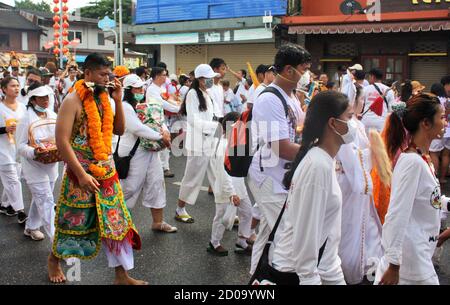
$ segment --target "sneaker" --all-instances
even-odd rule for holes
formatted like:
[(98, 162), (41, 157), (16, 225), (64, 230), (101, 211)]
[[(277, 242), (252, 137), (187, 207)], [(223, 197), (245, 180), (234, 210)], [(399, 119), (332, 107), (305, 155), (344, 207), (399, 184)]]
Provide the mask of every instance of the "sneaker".
[(25, 229), (24, 231), (24, 235), (31, 238), (32, 240), (37, 241), (41, 241), (45, 238), (44, 234), (40, 231), (39, 230), (35, 230)]
[(173, 178), (175, 175), (169, 170), (165, 170), (164, 173), (164, 177), (167, 178)]
[(6, 209), (6, 213), (5, 214), (10, 217), (17, 215), (18, 215), (18, 212), (13, 209), (12, 206), (8, 206)]
[(17, 216), (18, 218), (18, 222), (19, 224), (23, 224), (28, 218), (27, 214), (23, 211), (19, 211)]
[(249, 245), (245, 248), (238, 244), (235, 244), (236, 247), (234, 252), (237, 254), (243, 254), (241, 255), (251, 256), (252, 254), (252, 247), (253, 246)]
[(221, 245), (216, 248), (215, 249), (210, 241), (208, 248), (207, 247), (207, 252), (208, 252), (214, 255), (219, 256), (228, 256), (228, 250), (227, 250)]

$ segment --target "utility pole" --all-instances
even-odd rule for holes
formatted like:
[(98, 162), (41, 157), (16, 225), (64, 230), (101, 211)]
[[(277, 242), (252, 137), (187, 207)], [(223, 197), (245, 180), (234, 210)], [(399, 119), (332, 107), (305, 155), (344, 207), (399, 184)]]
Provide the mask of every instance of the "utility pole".
[(64, 56), (63, 51), (64, 46), (63, 43), (63, 37), (62, 32), (64, 31), (63, 24), (63, 3), (64, 2), (60, 1), (60, 32), (61, 34), (59, 40), (60, 38), (60, 53), (59, 57), (60, 63), (60, 68), (63, 69), (64, 69), (63, 56)]
[(123, 25), (122, 14), (122, 0), (119, 0), (119, 29), (120, 45), (119, 64), (119, 65), (123, 65), (123, 49), (124, 51), (123, 44), (123, 30), (122, 23)]

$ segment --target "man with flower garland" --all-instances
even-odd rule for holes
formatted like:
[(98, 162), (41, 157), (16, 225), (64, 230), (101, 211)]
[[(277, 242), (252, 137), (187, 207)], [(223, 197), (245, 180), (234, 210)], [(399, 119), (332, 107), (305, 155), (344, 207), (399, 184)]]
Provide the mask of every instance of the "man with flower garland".
[[(127, 271), (133, 268), (133, 249), (140, 250), (141, 242), (125, 203), (112, 156), (112, 134), (122, 135), (126, 126), (122, 106), (122, 88), (118, 78), (109, 84), (111, 71), (109, 62), (100, 54), (94, 53), (88, 56), (84, 63), (85, 78), (76, 82), (71, 93), (67, 95), (58, 115), (56, 127), (56, 140), (58, 149), (66, 165), (60, 196), (57, 205), (55, 224), (55, 234), (52, 251), (48, 259), (48, 270), (50, 282), (60, 283), (66, 280), (60, 265), (60, 260), (74, 257), (82, 259), (91, 259), (97, 255), (102, 244), (107, 257), (109, 267), (115, 267), (115, 284), (125, 284), (138, 285), (147, 283), (129, 277)], [(112, 104), (107, 87), (114, 87), (111, 96), (114, 102)]]

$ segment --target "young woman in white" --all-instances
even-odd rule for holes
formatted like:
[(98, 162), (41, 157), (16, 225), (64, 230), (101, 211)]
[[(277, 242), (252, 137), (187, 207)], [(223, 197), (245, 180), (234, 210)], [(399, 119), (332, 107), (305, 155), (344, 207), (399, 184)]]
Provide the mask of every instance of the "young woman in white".
[(215, 195), (216, 211), (212, 226), (212, 233), (210, 243), (208, 248), (208, 252), (221, 256), (227, 256), (228, 252), (220, 243), (225, 232), (224, 217), (230, 204), (237, 206), (237, 211), (239, 218), (238, 236), (235, 246), (235, 253), (247, 255), (251, 255), (252, 251), (252, 247), (247, 242), (251, 235), (252, 205), (246, 187), (244, 177), (230, 177), (224, 169), (224, 161), (227, 144), (227, 127), (229, 132), (235, 122), (239, 118), (240, 114), (236, 112), (230, 112), (223, 117), (222, 126), (224, 133), (217, 146), (213, 159), (216, 177), (214, 188), (216, 191)]
[[(342, 262), (341, 267), (347, 284), (360, 284), (369, 271), (383, 255), (381, 244), (381, 230), (382, 226), (373, 199), (373, 184), (370, 171), (379, 164), (373, 164), (372, 160), (382, 159), (390, 167), (384, 145), (379, 150), (375, 149), (382, 142), (378, 134), (379, 142), (374, 142), (375, 131), (371, 131), (371, 142), (367, 136), (363, 123), (356, 118), (356, 113), (361, 113), (362, 103), (358, 98), (354, 98), (354, 106), (355, 116), (351, 119), (357, 130), (355, 140), (352, 144), (342, 145), (336, 157), (336, 169), (337, 177), (342, 193), (342, 214), (341, 239), (338, 252)], [(379, 158), (372, 158), (375, 154)]]
[[(210, 185), (214, 186), (215, 180), (214, 164), (212, 160), (217, 141), (221, 134), (216, 137), (217, 130), (221, 131), (218, 124), (219, 123), (213, 120), (214, 111), (212, 101), (206, 90), (212, 87), (214, 78), (220, 75), (214, 72), (210, 66), (206, 64), (201, 64), (195, 70), (195, 79), (181, 107), (180, 113), (187, 116), (187, 128), (186, 133), (185, 146), (187, 153), (187, 161), (184, 176), (181, 183), (177, 208), (175, 218), (178, 221), (186, 223), (193, 223), (194, 219), (189, 215), (185, 209), (186, 204), (194, 205), (196, 201), (206, 173)], [(213, 186), (213, 192), (217, 193)]]
[[(348, 144), (354, 141), (356, 132), (355, 126), (351, 122), (353, 115), (353, 109), (350, 105), (346, 96), (336, 92), (329, 91), (320, 93), (313, 98), (307, 112), (303, 131), (301, 148), (289, 172), (285, 175), (284, 186), (290, 189), (286, 203), (286, 208), (275, 236), (273, 246), (273, 254), (269, 261), (277, 271), (297, 273), (299, 285), (345, 284), (338, 251), (341, 234), (342, 194), (336, 176), (334, 159), (342, 144)], [(321, 249), (323, 249), (323, 256), (319, 259)]]
[(429, 154), (429, 148), (433, 139), (437, 139), (442, 137), (446, 128), (445, 113), (438, 99), (430, 95), (423, 94), (412, 97), (405, 105), (394, 108), (394, 114), (390, 116), (390, 127), (387, 131), (387, 151), (394, 151), (401, 147), (406, 135), (405, 128), (411, 137), (410, 145), (400, 156), (395, 166), (392, 179), (390, 202), (382, 233), (382, 244), (385, 251), (377, 270), (375, 283), (385, 285), (407, 284), (416, 285), (423, 285), (440, 284), (432, 262), (432, 257), (438, 240), (440, 228), (441, 192)]
[(1, 88), (6, 98), (0, 102), (0, 177), (3, 185), (2, 204), (0, 212), (9, 216), (18, 215), (18, 223), (24, 223), (27, 218), (24, 209), (22, 190), (22, 185), (20, 181), (20, 165), (16, 153), (16, 127), (22, 120), (26, 113), (26, 109), (25, 105), (17, 101), (20, 91), (20, 86), (17, 79), (10, 77), (5, 77), (1, 83)]
[(27, 106), (27, 112), (17, 129), (17, 140), (18, 152), (21, 158), (23, 174), (31, 193), (32, 197), (28, 221), (27, 219), (24, 235), (36, 241), (44, 240), (44, 234), (39, 230), (42, 225), (51, 243), (54, 235), (55, 202), (53, 195), (54, 186), (58, 177), (58, 162), (46, 164), (34, 160), (36, 153), (39, 149), (44, 147), (37, 148), (30, 146), (29, 137), (30, 126), (38, 121), (43, 120), (54, 123), (31, 130), (36, 141), (36, 144), (40, 142), (55, 141), (55, 131), (56, 115), (53, 111), (49, 109), (49, 95), (52, 94), (47, 87), (40, 84), (34, 84), (29, 87), (28, 94), (29, 102)]
[[(142, 191), (143, 193), (143, 205), (151, 210), (153, 220), (152, 229), (158, 231), (170, 233), (177, 231), (177, 228), (170, 225), (163, 221), (163, 210), (166, 205), (166, 192), (163, 171), (158, 152), (149, 150), (139, 145), (133, 157), (131, 158), (129, 171), (126, 179), (121, 180), (125, 200), (129, 209), (134, 207)], [(136, 105), (144, 100), (144, 91), (143, 87), (145, 83), (137, 75), (131, 74), (124, 79), (124, 96), (123, 107), (126, 119), (125, 132), (120, 138), (118, 145), (118, 153), (121, 158), (129, 155), (135, 144), (138, 139), (157, 140), (163, 140), (166, 145), (170, 145), (170, 135), (167, 130), (158, 132), (147, 126), (139, 119), (136, 110)]]

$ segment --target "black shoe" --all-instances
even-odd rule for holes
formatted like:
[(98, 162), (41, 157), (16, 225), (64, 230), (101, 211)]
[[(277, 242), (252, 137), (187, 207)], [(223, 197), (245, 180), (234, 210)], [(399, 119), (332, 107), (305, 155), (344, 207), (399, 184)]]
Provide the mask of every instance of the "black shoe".
[(215, 248), (213, 246), (210, 241), (208, 248), (207, 247), (207, 252), (208, 252), (214, 255), (219, 256), (228, 256), (228, 250), (227, 250), (222, 246), (220, 245), (219, 247)]
[(238, 244), (236, 244), (236, 248), (234, 252), (237, 254), (245, 255), (250, 256), (252, 255), (252, 247), (253, 246), (249, 245), (245, 248)]
[(173, 178), (175, 175), (169, 170), (165, 170), (164, 173), (164, 177), (167, 178)]
[(6, 209), (6, 213), (5, 214), (10, 217), (17, 215), (18, 215), (18, 212), (13, 209), (12, 206), (8, 206)]
[(23, 224), (28, 218), (27, 214), (23, 211), (19, 211), (17, 216), (18, 218), (18, 222), (19, 224)]

